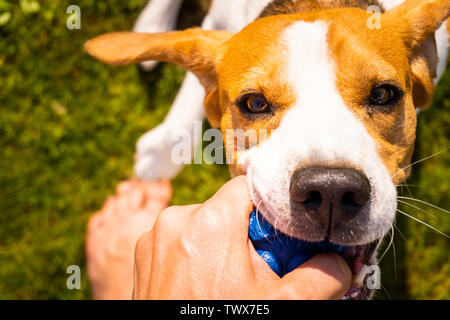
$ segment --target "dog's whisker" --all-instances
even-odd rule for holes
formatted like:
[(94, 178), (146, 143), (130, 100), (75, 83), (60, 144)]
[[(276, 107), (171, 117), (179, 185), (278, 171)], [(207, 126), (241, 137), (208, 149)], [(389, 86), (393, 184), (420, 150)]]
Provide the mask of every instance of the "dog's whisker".
[(411, 197), (397, 196), (398, 199), (402, 199), (406, 200), (415, 201), (429, 206), (444, 212), (450, 214), (450, 211), (444, 209), (432, 204), (419, 199), (413, 198)]
[(426, 223), (421, 220), (414, 217), (398, 209), (396, 211), (412, 219), (413, 220), (418, 222), (426, 226), (442, 235), (446, 237), (446, 238), (450, 238), (450, 236), (441, 231), (434, 227)]
[[(401, 184), (399, 185), (401, 189), (401, 193), (403, 194), (404, 193), (403, 190), (403, 184)], [(398, 187), (398, 186), (397, 185), (397, 187)]]
[[(263, 200), (261, 199), (256, 207), (256, 216), (257, 224), (259, 228), (261, 231), (262, 233), (262, 229), (261, 226), (259, 222), (258, 215), (259, 217), (259, 207), (261, 204)], [(273, 241), (269, 241), (271, 240), (267, 238), (267, 236), (264, 237), (270, 242), (271, 242)]]
[(390, 295), (384, 286), (381, 284), (381, 286), (384, 291), (387, 295), (389, 300), (391, 300), (392, 299)]
[(396, 253), (395, 244), (393, 241), (392, 246), (393, 250), (393, 254), (394, 270), (394, 280), (397, 280), (397, 270), (396, 257)]
[(414, 205), (409, 203), (405, 201), (400, 200), (398, 199), (397, 201), (403, 204), (407, 205), (416, 209), (424, 213), (428, 214), (434, 218), (438, 220), (439, 220), (438, 217), (437, 217), (431, 213), (419, 207), (415, 206)]
[(407, 190), (409, 194), (409, 196), (413, 197), (411, 196), (413, 196), (409, 187), (406, 183), (405, 185)]
[(400, 187), (400, 191), (402, 195), (404, 192), (404, 187), (405, 185), (402, 181), (400, 184), (396, 185), (397, 188)]
[(405, 186), (410, 187), (422, 187), (419, 185), (415, 185), (403, 183), (399, 183), (401, 184), (397, 185), (397, 187), (402, 187), (404, 186), (407, 187)]
[(394, 230), (392, 225), (391, 230), (391, 238), (389, 243), (387, 247), (379, 259), (378, 262), (381, 262), (384, 257), (389, 250), (392, 244), (393, 244), (394, 234)]
[(396, 231), (397, 230), (401, 236), (404, 240), (405, 242), (406, 240), (406, 238), (403, 234), (397, 226), (396, 228), (395, 222), (393, 225)]
[(260, 230), (261, 232), (262, 230), (261, 225), (258, 218), (259, 216), (259, 207), (263, 200), (261, 199), (258, 203), (256, 207), (256, 216), (257, 224)]
[(419, 160), (414, 162), (402, 168), (398, 171), (392, 176), (390, 177), (392, 178), (399, 174), (400, 173), (404, 170), (416, 164), (420, 163), (436, 156), (448, 150), (448, 148), (445, 149), (440, 151), (436, 153)]
[[(275, 221), (274, 226), (275, 230), (277, 230), (278, 215), (275, 219)], [(275, 231), (277, 232), (275, 234), (276, 239), (278, 240), (280, 239), (279, 236), (279, 232)]]

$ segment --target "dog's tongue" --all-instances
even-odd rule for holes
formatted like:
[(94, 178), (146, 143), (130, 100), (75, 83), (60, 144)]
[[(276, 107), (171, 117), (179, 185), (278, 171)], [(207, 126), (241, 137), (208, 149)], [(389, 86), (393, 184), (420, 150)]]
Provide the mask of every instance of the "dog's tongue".
[(295, 269), (318, 253), (323, 252), (335, 252), (342, 255), (348, 248), (330, 243), (326, 240), (319, 242), (310, 242), (290, 237), (277, 230), (271, 225), (254, 209), (250, 215), (249, 236), (257, 252), (267, 263), (275, 273), (281, 277)]

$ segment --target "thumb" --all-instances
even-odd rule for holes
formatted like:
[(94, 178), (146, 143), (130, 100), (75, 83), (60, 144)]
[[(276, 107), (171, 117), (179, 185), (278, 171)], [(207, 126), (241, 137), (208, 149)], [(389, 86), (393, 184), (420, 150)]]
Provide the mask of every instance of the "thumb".
[(335, 253), (321, 253), (312, 258), (295, 270), (285, 275), (283, 278), (275, 280), (276, 289), (271, 291), (276, 295), (275, 299), (289, 299), (312, 300), (338, 299), (345, 295), (350, 287), (352, 279), (352, 274), (349, 267), (343, 258), (339, 255)]

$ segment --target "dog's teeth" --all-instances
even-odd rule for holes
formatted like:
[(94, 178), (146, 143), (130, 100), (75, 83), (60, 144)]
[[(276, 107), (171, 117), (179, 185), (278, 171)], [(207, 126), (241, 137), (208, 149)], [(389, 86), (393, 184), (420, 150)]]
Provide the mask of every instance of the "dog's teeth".
[(359, 293), (358, 292), (355, 292), (351, 293), (350, 297), (352, 298), (356, 298), (357, 297)]
[(364, 265), (356, 275), (354, 275), (353, 280), (353, 284), (356, 286), (354, 287), (360, 288), (362, 287), (364, 280), (366, 276), (366, 265)]

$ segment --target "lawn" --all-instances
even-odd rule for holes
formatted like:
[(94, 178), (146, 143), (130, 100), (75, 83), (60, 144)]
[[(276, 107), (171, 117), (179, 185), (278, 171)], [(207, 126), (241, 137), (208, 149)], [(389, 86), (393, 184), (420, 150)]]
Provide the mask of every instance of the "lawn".
[[(151, 73), (144, 73), (137, 67), (110, 67), (96, 61), (85, 54), (81, 48), (86, 40), (104, 32), (130, 29), (147, 0), (111, 1), (83, 0), (79, 1), (29, 0), (14, 1), (0, 0), (0, 208), (0, 299), (86, 299), (91, 297), (85, 270), (85, 260), (83, 251), (86, 223), (90, 215), (99, 209), (104, 199), (113, 192), (117, 182), (132, 176), (134, 145), (139, 136), (162, 121), (185, 74), (181, 69), (163, 63)], [(378, 298), (405, 298), (450, 299), (450, 281), (449, 242), (447, 238), (411, 219), (399, 216), (397, 220), (394, 241), (381, 264), (384, 289), (378, 293)], [(419, 116), (417, 149), (414, 158), (418, 160), (450, 147), (450, 72), (447, 72), (437, 91), (432, 108)], [(450, 153), (445, 151), (414, 166), (412, 178), (398, 191), (405, 196), (411, 196), (449, 210)], [(193, 165), (185, 168), (173, 182), (175, 192), (172, 204), (184, 204), (200, 202), (212, 195), (229, 177), (227, 167), (218, 165)], [(400, 209), (448, 234), (450, 230), (450, 214), (419, 202), (409, 202), (429, 213), (425, 213), (403, 204)], [(180, 22), (180, 28), (198, 24), (204, 11), (206, 1), (191, 1), (183, 6)], [(79, 265), (82, 270), (82, 290), (68, 290), (66, 268), (70, 265)], [(68, 30), (66, 8), (73, 3), (81, 7), (81, 29)]]

